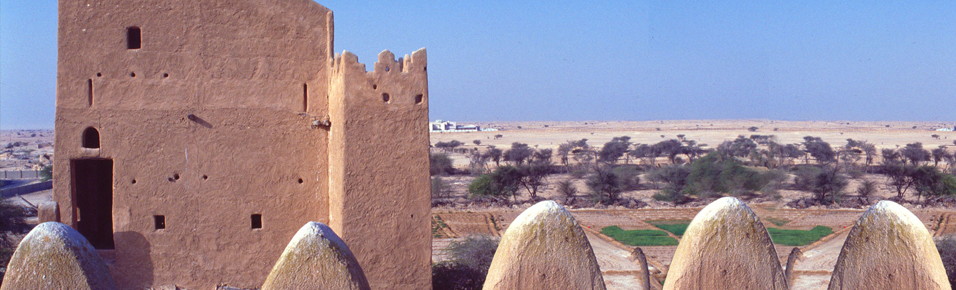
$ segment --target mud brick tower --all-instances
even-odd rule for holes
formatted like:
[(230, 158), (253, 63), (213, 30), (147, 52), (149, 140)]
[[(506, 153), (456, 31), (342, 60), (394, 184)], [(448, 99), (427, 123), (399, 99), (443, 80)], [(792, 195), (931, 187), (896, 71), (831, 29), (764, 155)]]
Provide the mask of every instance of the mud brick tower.
[(241, 288), (259, 288), (293, 234), (308, 221), (328, 223), (352, 249), (374, 289), (427, 289), (431, 288), (429, 214), (427, 61), (424, 49), (398, 59), (385, 50), (369, 72), (353, 53), (333, 54), (333, 12), (310, 0), (173, 1), (169, 0), (59, 0), (59, 13), (54, 202), (43, 205), (41, 220), (62, 222), (75, 228), (90, 241), (106, 261), (119, 287), (129, 289), (174, 285), (190, 289), (211, 289), (224, 285)]

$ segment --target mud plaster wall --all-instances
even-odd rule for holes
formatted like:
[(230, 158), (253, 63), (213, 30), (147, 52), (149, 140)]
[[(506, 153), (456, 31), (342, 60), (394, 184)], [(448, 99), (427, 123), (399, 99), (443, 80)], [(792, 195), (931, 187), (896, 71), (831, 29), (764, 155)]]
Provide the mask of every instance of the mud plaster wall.
[(352, 53), (346, 52), (335, 60), (331, 80), (332, 125), (330, 143), (332, 171), (331, 175), (330, 226), (349, 246), (363, 268), (372, 289), (431, 289), (430, 256), (430, 196), (424, 193), (430, 186), (428, 172), (423, 169), (428, 167), (428, 104), (426, 54), (423, 49), (396, 61), (393, 54), (387, 51), (381, 52), (372, 72), (368, 72)]
[[(311, 127), (312, 121), (328, 115), (328, 78), (332, 47), (331, 11), (308, 0), (218, 1), (60, 1), (59, 6), (59, 37), (54, 200), (60, 205), (61, 221), (75, 226), (70, 167), (71, 159), (109, 158), (113, 160), (113, 196), (112, 217), (116, 250), (100, 250), (121, 289), (174, 284), (191, 289), (210, 289), (221, 283), (244, 288), (258, 287), (298, 228), (309, 221), (328, 222), (328, 129)], [(100, 149), (81, 148), (81, 132), (89, 126), (99, 130)], [(141, 28), (141, 49), (127, 49), (127, 27)], [(165, 215), (166, 229), (154, 230), (153, 215)], [(251, 229), (250, 215), (262, 214), (262, 229)]]

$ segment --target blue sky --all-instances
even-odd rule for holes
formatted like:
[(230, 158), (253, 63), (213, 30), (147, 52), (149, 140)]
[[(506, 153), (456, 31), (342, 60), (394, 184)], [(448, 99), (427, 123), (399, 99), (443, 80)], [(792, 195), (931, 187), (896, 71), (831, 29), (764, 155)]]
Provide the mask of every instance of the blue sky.
[[(405, 1), (401, 3), (358, 3), (354, 1), (322, 1), (335, 15), (335, 50), (351, 50), (370, 68), (380, 50), (388, 49), (400, 56), (425, 46), (428, 50), (431, 118), (467, 121), (576, 120), (730, 119), (953, 121), (956, 104), (956, 1), (881, 2), (865, 1), (712, 1)], [(56, 2), (51, 0), (0, 0), (0, 128), (49, 128), (53, 125), (56, 55)]]

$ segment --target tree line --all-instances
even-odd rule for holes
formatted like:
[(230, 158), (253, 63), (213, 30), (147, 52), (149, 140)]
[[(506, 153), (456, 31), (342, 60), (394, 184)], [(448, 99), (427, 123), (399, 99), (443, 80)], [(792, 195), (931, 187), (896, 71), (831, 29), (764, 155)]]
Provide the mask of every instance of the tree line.
[[(682, 135), (652, 144), (633, 143), (628, 136), (615, 137), (601, 147), (591, 146), (587, 139), (573, 140), (560, 144), (555, 153), (550, 149), (538, 149), (516, 141), (506, 151), (489, 145), (485, 151), (474, 149), (467, 152), (469, 159), (468, 173), (478, 176), (469, 187), (469, 195), (475, 198), (488, 197), (516, 199), (525, 192), (532, 199), (537, 199), (550, 174), (567, 173), (573, 178), (584, 179), (588, 196), (598, 203), (610, 203), (620, 198), (621, 192), (645, 187), (660, 189), (655, 199), (680, 203), (696, 198), (729, 195), (775, 196), (780, 188), (790, 188), (812, 192), (812, 200), (824, 204), (838, 202), (847, 194), (846, 188), (849, 179), (859, 178), (868, 173), (881, 174), (886, 177), (886, 185), (896, 191), (898, 199), (903, 199), (909, 191), (919, 200), (925, 197), (935, 198), (956, 196), (956, 178), (953, 174), (956, 157), (943, 146), (924, 150), (922, 143), (911, 143), (901, 148), (877, 150), (875, 145), (866, 141), (849, 139), (841, 146), (833, 146), (819, 137), (807, 136), (799, 143), (781, 144), (775, 136), (754, 134), (723, 142), (714, 148), (686, 138)], [(432, 175), (456, 173), (445, 153), (435, 153), (432, 157)], [(858, 197), (867, 198), (880, 184), (864, 179), (856, 192)], [(574, 196), (578, 191), (567, 181), (560, 181), (555, 187), (561, 195)], [(452, 148), (465, 144), (454, 140), (435, 147)], [(641, 185), (640, 175), (647, 180)], [(439, 185), (438, 197), (443, 186)]]

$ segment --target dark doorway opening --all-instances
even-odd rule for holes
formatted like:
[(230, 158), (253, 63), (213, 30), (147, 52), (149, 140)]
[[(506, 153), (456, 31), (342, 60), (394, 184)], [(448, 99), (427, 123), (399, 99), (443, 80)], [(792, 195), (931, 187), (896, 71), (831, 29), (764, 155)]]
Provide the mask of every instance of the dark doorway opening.
[(73, 204), (73, 225), (92, 245), (96, 249), (114, 249), (112, 217), (112, 197), (113, 161), (109, 159), (80, 159), (71, 161)]

